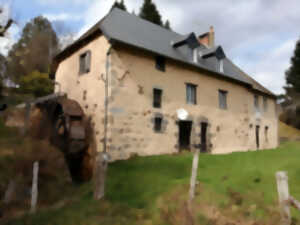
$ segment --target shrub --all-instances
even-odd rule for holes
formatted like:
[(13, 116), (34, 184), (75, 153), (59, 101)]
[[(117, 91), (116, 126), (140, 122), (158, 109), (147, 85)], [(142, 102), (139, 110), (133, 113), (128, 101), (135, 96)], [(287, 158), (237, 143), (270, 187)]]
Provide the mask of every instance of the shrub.
[(21, 78), (20, 81), (20, 92), (27, 94), (32, 94), (36, 97), (40, 97), (51, 94), (52, 93), (54, 89), (52, 88), (54, 87), (53, 82), (49, 79), (48, 74), (44, 73), (40, 73), (39, 71), (33, 71), (32, 73), (28, 75)]

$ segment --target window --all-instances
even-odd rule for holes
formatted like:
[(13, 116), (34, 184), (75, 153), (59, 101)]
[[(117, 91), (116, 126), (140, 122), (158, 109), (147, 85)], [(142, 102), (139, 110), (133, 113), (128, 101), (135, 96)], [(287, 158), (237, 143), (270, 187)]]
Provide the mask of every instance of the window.
[(162, 117), (155, 117), (154, 120), (154, 131), (157, 132), (161, 132), (162, 128)]
[(193, 84), (186, 84), (186, 100), (188, 104), (196, 104), (196, 90), (197, 86)]
[(228, 92), (223, 90), (219, 90), (219, 108), (222, 109), (227, 109), (227, 94)]
[(198, 63), (198, 52), (197, 48), (195, 49), (193, 49), (193, 61), (194, 63)]
[(162, 56), (156, 56), (155, 61), (156, 59), (156, 69), (161, 71), (165, 72), (165, 61), (166, 61), (164, 57)]
[(83, 74), (88, 73), (90, 72), (91, 56), (91, 51), (88, 51), (80, 55), (79, 60), (79, 74)]
[(267, 97), (264, 97), (263, 100), (264, 112), (267, 112), (268, 108), (268, 104)]
[(219, 62), (219, 71), (222, 73), (224, 73), (224, 68), (223, 59), (220, 59)]
[(254, 106), (256, 111), (259, 111), (259, 97), (260, 96), (256, 95), (254, 97)]
[(161, 108), (162, 95), (162, 91), (163, 90), (159, 89), (154, 88), (153, 91), (153, 107), (156, 108)]

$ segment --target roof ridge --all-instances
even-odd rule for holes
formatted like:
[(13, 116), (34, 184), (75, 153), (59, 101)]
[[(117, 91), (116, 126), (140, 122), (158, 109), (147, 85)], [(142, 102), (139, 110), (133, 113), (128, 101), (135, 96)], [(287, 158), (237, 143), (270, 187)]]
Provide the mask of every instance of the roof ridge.
[(154, 23), (148, 20), (144, 19), (137, 15), (129, 13), (129, 12), (122, 10), (116, 7), (114, 7), (114, 8), (110, 10), (108, 14), (105, 16), (108, 16), (111, 12), (116, 11), (118, 11), (124, 14), (126, 14), (130, 16), (136, 17), (139, 20), (141, 20), (145, 22), (160, 28), (165, 31), (173, 33), (177, 35), (184, 36), (184, 34), (181, 34), (172, 30), (170, 30), (160, 25)]

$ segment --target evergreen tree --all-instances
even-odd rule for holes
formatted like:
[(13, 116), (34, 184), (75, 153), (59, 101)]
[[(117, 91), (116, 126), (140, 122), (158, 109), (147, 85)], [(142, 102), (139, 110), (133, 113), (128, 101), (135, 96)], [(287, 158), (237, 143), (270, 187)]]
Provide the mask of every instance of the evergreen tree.
[(139, 16), (144, 19), (161, 26), (163, 26), (163, 24), (160, 13), (159, 12), (157, 9), (156, 5), (151, 1), (153, 0), (144, 0), (144, 2), (141, 8)]
[[(292, 92), (300, 93), (300, 40), (298, 40), (295, 47), (294, 54), (291, 59), (291, 66), (286, 72), (286, 81), (288, 85), (288, 87), (286, 87), (287, 92)], [(286, 93), (288, 94), (290, 93)]]
[(116, 8), (115, 7), (125, 11), (127, 11), (127, 9), (125, 5), (124, 0), (121, 0), (121, 2), (119, 2), (116, 0), (113, 5), (112, 8)]
[(169, 20), (166, 20), (165, 24), (164, 25), (164, 26), (166, 29), (171, 30), (171, 28)]

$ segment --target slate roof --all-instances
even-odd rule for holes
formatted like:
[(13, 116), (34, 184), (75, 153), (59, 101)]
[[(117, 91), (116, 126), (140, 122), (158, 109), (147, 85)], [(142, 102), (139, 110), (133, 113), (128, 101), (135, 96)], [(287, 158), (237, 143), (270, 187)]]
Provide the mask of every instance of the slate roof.
[[(158, 55), (164, 56), (171, 59), (179, 61), (197, 68), (207, 70), (212, 72), (218, 76), (240, 82), (246, 85), (252, 86), (254, 82), (252, 82), (226, 58), (223, 60), (224, 72), (222, 73), (218, 71), (218, 59), (214, 56), (207, 58), (198, 57), (198, 63), (193, 63), (193, 55), (191, 50), (187, 44), (176, 48), (172, 45), (179, 40), (183, 40), (191, 35), (182, 35), (147, 21), (117, 8), (114, 8), (100, 21), (96, 24), (74, 43), (73, 45), (89, 36), (96, 31), (100, 29), (109, 40), (121, 43), (148, 51)], [(198, 51), (211, 51), (199, 43)], [(72, 48), (71, 44), (68, 48)]]

